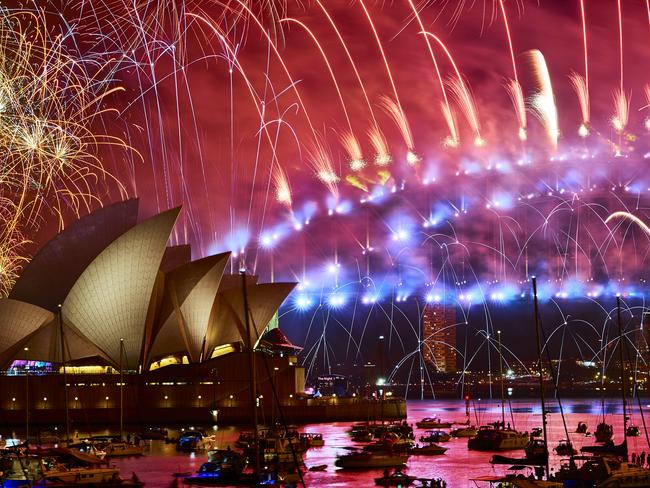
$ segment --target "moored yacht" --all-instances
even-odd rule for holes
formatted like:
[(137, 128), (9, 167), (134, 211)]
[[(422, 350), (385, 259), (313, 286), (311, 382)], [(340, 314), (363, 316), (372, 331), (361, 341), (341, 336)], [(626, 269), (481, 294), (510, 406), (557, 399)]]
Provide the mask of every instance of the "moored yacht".
[(450, 440), (451, 436), (446, 432), (439, 430), (428, 430), (420, 437), (420, 441), (429, 443), (436, 442), (446, 442)]
[(450, 433), (452, 437), (463, 438), (468, 438), (475, 437), (478, 433), (478, 429), (473, 426), (464, 427), (453, 429)]
[(605, 422), (600, 422), (597, 427), (595, 433), (596, 442), (603, 443), (611, 440), (613, 436), (613, 429), (612, 425)]
[(382, 468), (401, 467), (405, 465), (409, 455), (403, 454), (383, 453), (356, 452), (352, 452), (336, 458), (335, 466), (346, 469), (365, 469)]
[(650, 470), (644, 468), (637, 465), (606, 456), (573, 456), (562, 464), (556, 478), (564, 482), (566, 486), (596, 486), (600, 488), (640, 488), (650, 486)]
[(410, 448), (407, 452), (412, 455), (443, 455), (448, 449), (444, 447), (438, 445), (433, 443), (426, 445), (422, 446), (418, 446)]
[(504, 428), (497, 428), (493, 426), (481, 426), (476, 436), (468, 440), (468, 449), (473, 450), (491, 451), (510, 450), (523, 449), (529, 444), (529, 435), (526, 433), (522, 433), (512, 429)]
[(418, 428), (428, 429), (443, 428), (449, 428), (452, 426), (452, 422), (443, 421), (439, 418), (435, 417), (425, 417), (420, 421), (415, 423)]
[(200, 468), (196, 474), (184, 478), (185, 482), (189, 484), (216, 484), (235, 483), (240, 480), (245, 466), (245, 459), (238, 453), (229, 449), (224, 450), (217, 450), (208, 452), (208, 462), (202, 464)]
[(141, 456), (144, 454), (144, 447), (124, 442), (111, 442), (102, 447), (106, 457), (118, 457)]

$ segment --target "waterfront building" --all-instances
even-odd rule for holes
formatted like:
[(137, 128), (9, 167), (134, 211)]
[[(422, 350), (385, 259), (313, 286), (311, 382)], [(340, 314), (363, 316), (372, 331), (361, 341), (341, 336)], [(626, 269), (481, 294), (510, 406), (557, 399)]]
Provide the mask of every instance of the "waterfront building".
[[(29, 409), (32, 423), (47, 422), (59, 417), (65, 406), (62, 364), (68, 377), (68, 400), (73, 420), (95, 423), (117, 418), (114, 410), (119, 407), (119, 371), (125, 375), (124, 405), (127, 418), (143, 420), (205, 418), (211, 406), (242, 411), (241, 402), (249, 402), (247, 343), (257, 344), (295, 283), (258, 283), (257, 277), (224, 274), (231, 253), (216, 254), (192, 261), (190, 246), (166, 246), (181, 208), (169, 210), (138, 223), (138, 200), (132, 199), (102, 208), (74, 222), (40, 249), (19, 277), (8, 298), (0, 299), (0, 366), (7, 374), (0, 376), (0, 408), (8, 412), (6, 422), (21, 422)], [(276, 329), (262, 341), (257, 362), (258, 393), (272, 406), (272, 385), (288, 401), (304, 390), (304, 370), (296, 362), (298, 350)], [(250, 333), (248, 337), (244, 307), (244, 279), (246, 284)]]

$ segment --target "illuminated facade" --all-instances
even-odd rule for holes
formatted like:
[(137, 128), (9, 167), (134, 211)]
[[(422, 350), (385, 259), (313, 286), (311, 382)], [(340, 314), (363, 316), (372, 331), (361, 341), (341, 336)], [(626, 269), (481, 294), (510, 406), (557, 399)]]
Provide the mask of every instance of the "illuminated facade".
[(422, 344), (422, 351), (426, 364), (434, 371), (446, 373), (452, 373), (457, 371), (457, 353), (456, 346), (457, 342), (456, 325), (456, 309), (452, 306), (441, 304), (428, 304), (424, 309), (421, 322)]
[(650, 312), (643, 312), (643, 318), (641, 322), (641, 326), (637, 332), (636, 342), (636, 346), (639, 353), (644, 364), (650, 364)]
[(246, 336), (242, 277), (223, 274), (231, 253), (218, 254), (192, 261), (189, 246), (166, 247), (181, 208), (169, 210), (137, 223), (138, 201), (134, 199), (104, 207), (76, 221), (43, 246), (18, 280), (8, 299), (0, 299), (0, 364), (6, 367), (16, 360), (32, 360), (56, 363), (114, 366), (130, 371), (147, 371), (152, 365), (200, 363), (215, 356), (214, 352), (235, 343), (255, 344), (276, 315), (278, 309), (294, 287), (294, 283), (257, 283), (257, 276), (245, 277), (252, 337)]

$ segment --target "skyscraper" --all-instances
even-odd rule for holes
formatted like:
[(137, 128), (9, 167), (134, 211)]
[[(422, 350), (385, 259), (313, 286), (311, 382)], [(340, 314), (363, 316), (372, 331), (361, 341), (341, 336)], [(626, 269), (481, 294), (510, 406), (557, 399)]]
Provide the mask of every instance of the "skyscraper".
[(456, 332), (456, 310), (453, 306), (442, 304), (428, 304), (424, 309), (421, 322), (422, 336), (422, 352), (426, 363), (430, 367), (439, 372), (451, 373), (457, 371), (457, 358), (456, 345), (457, 341)]
[(643, 312), (642, 320), (641, 325), (636, 335), (636, 346), (639, 354), (642, 360), (646, 365), (650, 359), (650, 312)]

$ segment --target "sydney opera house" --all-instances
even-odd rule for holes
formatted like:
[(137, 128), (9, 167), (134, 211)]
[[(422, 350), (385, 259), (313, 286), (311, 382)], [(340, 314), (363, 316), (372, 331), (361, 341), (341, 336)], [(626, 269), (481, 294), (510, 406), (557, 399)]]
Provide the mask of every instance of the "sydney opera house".
[[(211, 411), (217, 410), (230, 421), (244, 420), (249, 402), (249, 375), (243, 285), (245, 280), (252, 343), (257, 345), (257, 379), (262, 412), (272, 412), (272, 385), (281, 402), (290, 405), (304, 388), (304, 374), (295, 357), (297, 350), (278, 329), (274, 329), (278, 309), (293, 288), (293, 283), (257, 283), (257, 277), (225, 274), (230, 253), (219, 254), (192, 261), (189, 246), (167, 246), (180, 209), (172, 209), (138, 223), (138, 199), (131, 199), (102, 208), (76, 221), (42, 247), (26, 267), (6, 299), (0, 299), (0, 404), (6, 424), (18, 427), (29, 419), (31, 424), (56, 425), (63, 422), (66, 398), (74, 428), (83, 429), (86, 425), (115, 423), (118, 419), (121, 391), (124, 418), (127, 423), (212, 422)], [(120, 370), (124, 383), (120, 389)]]

